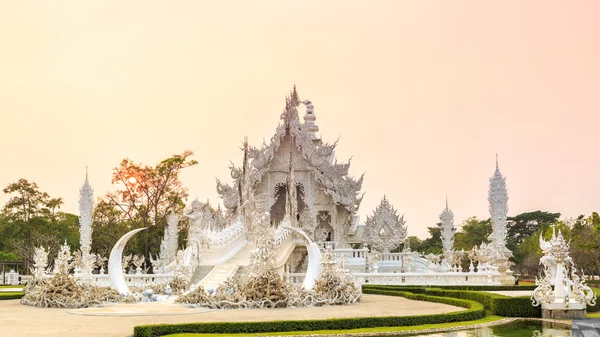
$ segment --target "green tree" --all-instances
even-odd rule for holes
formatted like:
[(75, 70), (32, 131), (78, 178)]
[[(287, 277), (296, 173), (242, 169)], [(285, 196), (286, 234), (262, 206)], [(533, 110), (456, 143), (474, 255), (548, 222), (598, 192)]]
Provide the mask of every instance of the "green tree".
[[(4, 244), (7, 246), (25, 262), (25, 268), (28, 272), (31, 263), (35, 246), (53, 241), (52, 238), (57, 237), (52, 232), (58, 230), (56, 218), (60, 212), (56, 213), (62, 204), (62, 198), (52, 198), (46, 193), (40, 191), (38, 185), (34, 182), (30, 182), (26, 179), (22, 178), (16, 182), (8, 184), (3, 190), (4, 193), (10, 195), (9, 199), (2, 209), (2, 213), (5, 220), (1, 230), (3, 235), (8, 235), (9, 240)], [(61, 218), (59, 224), (63, 225), (65, 218)]]
[(170, 211), (180, 212), (185, 206), (184, 201), (188, 194), (186, 188), (182, 186), (179, 176), (182, 169), (198, 164), (191, 157), (194, 152), (186, 151), (181, 154), (171, 156), (154, 166), (137, 163), (125, 158), (118, 167), (114, 168), (113, 172), (112, 183), (121, 187), (115, 193), (109, 193), (106, 199), (125, 214), (131, 223), (148, 228), (144, 233), (144, 256), (149, 262), (150, 246), (155, 250), (159, 247), (162, 234)]
[[(519, 244), (526, 238), (532, 236), (541, 226), (546, 228), (552, 224), (560, 218), (560, 213), (552, 213), (538, 210), (538, 211), (522, 213), (516, 216), (507, 218), (507, 248), (513, 252)], [(514, 261), (518, 263), (519, 261)]]
[(475, 246), (479, 246), (484, 242), (488, 243), (488, 237), (492, 232), (491, 219), (484, 220), (480, 220), (475, 217), (471, 217), (466, 220), (464, 220), (461, 226), (461, 230), (455, 234), (455, 241), (454, 245), (455, 249), (463, 249), (466, 251), (471, 249)]
[[(120, 238), (129, 231), (137, 226), (129, 220), (127, 216), (110, 201), (102, 198), (95, 204), (93, 215), (93, 238), (91, 251), (100, 254), (101, 256), (108, 257), (113, 247)], [(136, 235), (127, 246), (127, 251), (137, 254), (144, 253), (143, 240), (139, 240)]]
[(426, 255), (431, 254), (429, 253), (436, 254), (442, 254), (443, 248), (441, 238), (441, 223), (437, 223), (435, 227), (426, 227), (429, 233), (429, 237), (421, 242), (419, 253), (420, 252)]
[(576, 220), (571, 233), (571, 255), (578, 268), (582, 268), (588, 275), (600, 275), (600, 218), (596, 212), (594, 212), (588, 217), (581, 216)]

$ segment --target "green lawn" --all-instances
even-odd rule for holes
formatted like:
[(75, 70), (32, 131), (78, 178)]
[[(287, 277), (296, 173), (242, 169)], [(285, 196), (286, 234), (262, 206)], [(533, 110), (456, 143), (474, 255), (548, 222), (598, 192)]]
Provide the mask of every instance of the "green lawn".
[(465, 326), (493, 322), (504, 318), (504, 317), (492, 315), (489, 315), (484, 318), (479, 320), (471, 321), (424, 325), (418, 326), (390, 327), (367, 328), (344, 330), (330, 330), (308, 331), (279, 332), (265, 333), (259, 333), (249, 334), (245, 333), (241, 334), (212, 334), (188, 333), (168, 335), (170, 337), (203, 337), (250, 336), (285, 336), (303, 335), (326, 334), (362, 333), (379, 332), (396, 332), (412, 330), (421, 330), (437, 328), (448, 328), (460, 326)]
[(23, 286), (21, 285), (0, 285), (0, 289), (3, 288), (23, 288)]

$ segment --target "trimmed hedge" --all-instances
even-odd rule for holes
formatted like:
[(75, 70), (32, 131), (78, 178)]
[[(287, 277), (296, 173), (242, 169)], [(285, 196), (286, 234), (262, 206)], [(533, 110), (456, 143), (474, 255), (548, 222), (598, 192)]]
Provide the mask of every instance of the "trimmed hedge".
[(475, 301), (481, 303), (488, 310), (495, 315), (507, 317), (541, 317), (541, 308), (533, 306), (529, 297), (522, 296), (520, 297), (512, 297), (496, 294), (479, 291), (465, 290), (457, 290), (437, 288), (417, 287), (405, 287), (390, 285), (363, 285), (363, 291), (371, 289), (409, 291), (413, 293), (417, 293), (436, 296), (457, 298)]
[(0, 300), (8, 300), (19, 299), (23, 297), (24, 296), (23, 292), (0, 292)]
[(230, 334), (243, 333), (277, 332), (294, 331), (337, 330), (379, 327), (400, 326), (411, 326), (475, 320), (485, 318), (485, 310), (482, 304), (475, 301), (453, 298), (438, 297), (425, 294), (416, 294), (404, 291), (372, 289), (363, 292), (366, 293), (405, 297), (411, 299), (442, 303), (469, 308), (467, 310), (443, 314), (412, 316), (362, 317), (356, 318), (346, 318), (318, 320), (275, 321), (261, 322), (226, 322), (171, 324), (145, 325), (134, 327), (134, 337), (152, 337), (180, 333), (226, 333)]
[[(404, 289), (427, 288), (432, 288), (454, 290), (461, 290), (484, 291), (524, 291), (533, 290), (537, 287), (535, 285), (529, 286), (480, 286), (474, 285), (452, 286), (447, 286), (439, 285), (431, 286), (425, 285), (421, 286), (415, 285), (393, 285), (394, 289), (398, 289), (399, 290)], [(379, 285), (372, 285), (367, 284), (363, 285), (370, 287)]]

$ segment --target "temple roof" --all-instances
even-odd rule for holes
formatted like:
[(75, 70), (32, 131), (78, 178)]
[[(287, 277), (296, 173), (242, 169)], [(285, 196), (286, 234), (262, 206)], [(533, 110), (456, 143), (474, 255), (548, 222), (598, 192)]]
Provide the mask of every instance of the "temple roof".
[[(323, 143), (319, 137), (315, 137), (315, 130), (314, 117), (309, 122), (301, 123), (298, 114), (298, 108), (301, 103), (306, 105), (314, 116), (312, 103), (307, 100), (301, 102), (295, 87), (287, 98), (284, 110), (280, 117), (282, 122), (277, 126), (275, 134), (267, 145), (264, 141), (261, 147), (248, 147), (248, 157), (250, 161), (247, 180), (253, 187), (261, 181), (265, 173), (269, 171), (271, 165), (284, 137), (289, 134), (293, 144), (308, 164), (308, 168), (323, 188), (323, 192), (332, 197), (335, 202), (343, 207), (353, 214), (358, 208), (363, 197), (359, 194), (364, 174), (358, 179), (348, 176), (350, 162), (339, 164), (333, 161), (337, 140), (334, 144)], [(217, 190), (223, 199), (225, 207), (230, 209), (239, 205), (240, 183), (243, 179), (243, 168), (238, 168), (231, 164), (231, 175), (234, 180), (233, 186), (227, 185), (217, 181)]]

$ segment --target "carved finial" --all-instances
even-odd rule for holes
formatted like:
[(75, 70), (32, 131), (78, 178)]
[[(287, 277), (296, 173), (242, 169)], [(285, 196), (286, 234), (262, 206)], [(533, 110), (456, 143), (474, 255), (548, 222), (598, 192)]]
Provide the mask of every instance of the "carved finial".
[(498, 160), (498, 155), (496, 152), (496, 169), (498, 170), (499, 169)]
[(88, 167), (86, 164), (86, 181), (88, 181)]
[(448, 210), (448, 198), (446, 194), (446, 210)]

